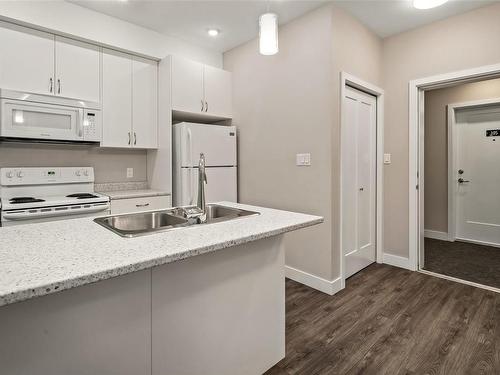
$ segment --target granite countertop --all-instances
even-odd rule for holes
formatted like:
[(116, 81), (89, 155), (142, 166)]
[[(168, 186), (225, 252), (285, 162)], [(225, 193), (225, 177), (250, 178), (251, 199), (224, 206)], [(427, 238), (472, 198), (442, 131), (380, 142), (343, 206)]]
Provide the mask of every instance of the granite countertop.
[(107, 195), (111, 200), (115, 200), (146, 197), (161, 196), (166, 196), (171, 194), (164, 191), (152, 189), (139, 189), (137, 190), (130, 190), (110, 191), (98, 192), (102, 194)]
[(322, 217), (232, 203), (223, 202), (222, 204), (259, 212), (261, 214), (230, 221), (182, 228), (134, 238), (123, 238), (96, 223), (90, 218), (85, 218), (6, 227), (0, 228), (0, 306), (68, 289), (140, 270), (215, 251), (321, 223)]

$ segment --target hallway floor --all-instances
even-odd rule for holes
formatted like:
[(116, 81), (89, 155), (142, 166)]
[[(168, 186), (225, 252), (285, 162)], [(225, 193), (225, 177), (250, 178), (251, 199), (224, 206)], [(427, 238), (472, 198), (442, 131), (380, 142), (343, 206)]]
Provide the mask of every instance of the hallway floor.
[(452, 242), (425, 238), (425, 262), (424, 269), (433, 272), (497, 288), (500, 288), (500, 248), (456, 241)]
[(265, 375), (362, 374), (444, 374), (500, 374), (500, 294), (430, 276), (385, 265), (374, 264), (347, 280), (346, 288), (334, 296), (330, 296), (290, 280), (286, 281), (286, 358), (268, 371)]

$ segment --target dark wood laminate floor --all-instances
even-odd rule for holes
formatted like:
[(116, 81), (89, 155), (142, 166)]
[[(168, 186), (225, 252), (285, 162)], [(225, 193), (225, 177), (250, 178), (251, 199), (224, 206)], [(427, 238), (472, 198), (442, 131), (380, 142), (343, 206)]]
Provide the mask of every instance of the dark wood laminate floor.
[(430, 271), (489, 286), (500, 288), (500, 248), (456, 241), (452, 242), (426, 238), (425, 241), (425, 256), (424, 269)]
[(268, 371), (265, 375), (316, 374), (444, 374), (449, 375), (500, 374), (500, 294), (430, 276), (385, 265), (374, 264), (349, 279), (345, 289), (332, 297), (290, 280), (286, 281), (286, 358)]

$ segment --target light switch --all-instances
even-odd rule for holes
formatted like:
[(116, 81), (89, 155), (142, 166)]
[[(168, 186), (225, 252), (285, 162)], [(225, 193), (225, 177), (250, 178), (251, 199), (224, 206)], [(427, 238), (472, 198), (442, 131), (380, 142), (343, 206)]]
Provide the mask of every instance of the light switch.
[(303, 153), (299, 154), (296, 154), (296, 165), (299, 166), (310, 166), (311, 164), (311, 154), (309, 153)]
[(387, 153), (385, 154), (384, 155), (384, 164), (391, 164), (391, 154)]
[(127, 168), (127, 178), (133, 178), (134, 174), (134, 172), (133, 168)]

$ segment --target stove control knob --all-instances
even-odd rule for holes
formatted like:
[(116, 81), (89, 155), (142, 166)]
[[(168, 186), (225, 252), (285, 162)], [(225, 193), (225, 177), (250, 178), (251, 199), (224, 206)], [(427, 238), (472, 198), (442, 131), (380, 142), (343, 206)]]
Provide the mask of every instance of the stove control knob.
[(14, 173), (12, 171), (8, 171), (6, 174), (7, 179), (8, 178), (10, 178), (14, 177)]
[(84, 176), (88, 176), (89, 174), (88, 170), (84, 170), (83, 172)]
[(17, 177), (20, 178), (24, 177), (24, 172), (20, 171), (17, 172)]
[(79, 170), (78, 170), (75, 172), (76, 176), (80, 176), (81, 175), (81, 171)]

